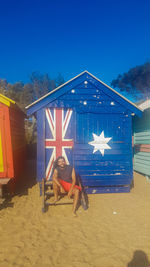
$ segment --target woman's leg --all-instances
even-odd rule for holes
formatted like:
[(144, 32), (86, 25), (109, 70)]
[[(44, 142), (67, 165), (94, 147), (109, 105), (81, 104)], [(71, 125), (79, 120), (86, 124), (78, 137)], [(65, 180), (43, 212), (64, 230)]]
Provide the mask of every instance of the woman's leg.
[(59, 187), (55, 182), (54, 180), (53, 182), (53, 186), (54, 198), (54, 202), (57, 202), (58, 201), (58, 197), (60, 189)]
[(74, 195), (73, 208), (73, 214), (77, 215), (76, 214), (76, 210), (79, 198), (79, 191), (80, 193), (79, 189), (75, 188), (74, 189), (73, 191)]

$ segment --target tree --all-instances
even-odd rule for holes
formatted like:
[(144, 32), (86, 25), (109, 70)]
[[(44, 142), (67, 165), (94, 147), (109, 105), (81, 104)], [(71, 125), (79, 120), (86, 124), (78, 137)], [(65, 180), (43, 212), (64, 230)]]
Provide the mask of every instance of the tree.
[(48, 74), (47, 73), (43, 75), (44, 74), (40, 74), (40, 72), (33, 72), (30, 77), (31, 82), (33, 86), (33, 96), (34, 100), (36, 100), (40, 98), (42, 96), (46, 94), (55, 88), (56, 86), (55, 80), (50, 78)]
[(0, 93), (1, 93), (6, 96), (10, 98), (16, 102), (22, 109), (23, 106), (21, 104), (21, 98), (24, 88), (24, 84), (21, 82), (16, 82), (15, 84), (11, 84), (6, 81), (8, 80), (0, 79)]
[(8, 85), (7, 80), (4, 79), (0, 79), (0, 93), (5, 95), (7, 90), (7, 83)]
[[(25, 85), (24, 88), (22, 95), (22, 102), (24, 105), (25, 106), (40, 98), (42, 96), (55, 89), (57, 87), (55, 86), (60, 86), (63, 82), (64, 84), (64, 79), (61, 75), (60, 72), (58, 75), (56, 79), (51, 79), (47, 73), (43, 75), (44, 74), (40, 74), (40, 72), (33, 72), (30, 77), (31, 81), (31, 83)], [(30, 143), (34, 143), (36, 139), (36, 121), (34, 118), (31, 124), (31, 121), (26, 122), (26, 134), (27, 142)], [(24, 104), (23, 102), (24, 100)]]
[(120, 92), (125, 92), (128, 94), (132, 95), (135, 99), (136, 100), (143, 99), (143, 100), (150, 97), (150, 62), (149, 62), (142, 65), (131, 68), (128, 72), (121, 75), (118, 75), (117, 79), (115, 79), (111, 82), (111, 86), (120, 90)]
[[(57, 77), (55, 79), (51, 79), (47, 73), (46, 74), (42, 74), (39, 72), (33, 72), (30, 77), (31, 82), (24, 84), (21, 82), (17, 82), (13, 84), (9, 83), (8, 83), (6, 79), (0, 79), (0, 93), (10, 98), (15, 101), (20, 108), (25, 112), (25, 107), (41, 97), (42, 96), (53, 90), (58, 86), (60, 86), (63, 82), (64, 84), (64, 79), (62, 75), (59, 73)], [(27, 143), (34, 143), (36, 139), (36, 121), (33, 117), (33, 121), (29, 120), (25, 120), (26, 137)]]
[(62, 75), (59, 73), (57, 77), (55, 79), (51, 79), (47, 73), (46, 74), (42, 74), (39, 72), (33, 72), (30, 77), (31, 82), (25, 84), (21, 82), (17, 82), (13, 84), (9, 83), (8, 83), (6, 79), (0, 79), (0, 93), (3, 94), (8, 97), (15, 101), (24, 111), (26, 106), (30, 104), (44, 95), (55, 89), (58, 85), (59, 86), (64, 83), (64, 79)]
[(12, 99), (19, 104), (20, 102), (20, 98), (23, 91), (24, 84), (21, 82), (17, 82), (14, 84), (8, 84), (7, 87), (6, 95), (10, 98)]
[(25, 107), (33, 102), (34, 102), (35, 98), (34, 100), (33, 89), (33, 85), (30, 83), (28, 83), (24, 85), (23, 88), (22, 92), (20, 96), (20, 99), (19, 104), (22, 109), (25, 110)]
[(64, 84), (65, 80), (64, 82), (64, 77), (60, 74), (62, 73), (58, 73), (58, 75), (55, 81), (56, 83), (56, 85), (57, 87), (63, 84)]

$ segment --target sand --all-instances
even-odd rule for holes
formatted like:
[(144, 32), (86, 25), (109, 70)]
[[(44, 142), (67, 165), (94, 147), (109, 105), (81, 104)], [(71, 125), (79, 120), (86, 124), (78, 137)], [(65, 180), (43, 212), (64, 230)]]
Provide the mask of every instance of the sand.
[(80, 205), (77, 218), (72, 217), (72, 205), (67, 205), (51, 206), (45, 214), (41, 212), (42, 201), (39, 195), (39, 188), (37, 184), (25, 182), (23, 192), (19, 195), (14, 196), (10, 201), (1, 204), (0, 217), (0, 267), (16, 266), (73, 267), (77, 266), (82, 267), (141, 267), (150, 266), (150, 182), (142, 175), (134, 173), (135, 182), (135, 186), (131, 193), (111, 194), (103, 194), (89, 195), (89, 209), (85, 212)]

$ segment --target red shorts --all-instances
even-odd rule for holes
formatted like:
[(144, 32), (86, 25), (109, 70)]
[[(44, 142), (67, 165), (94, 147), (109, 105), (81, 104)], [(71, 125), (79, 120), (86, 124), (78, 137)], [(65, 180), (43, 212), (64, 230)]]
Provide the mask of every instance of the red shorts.
[[(59, 179), (59, 182), (62, 186), (66, 192), (69, 192), (70, 189), (72, 184), (65, 181), (61, 179)], [(76, 185), (73, 187), (79, 189), (79, 191), (82, 191), (81, 187), (77, 185)]]

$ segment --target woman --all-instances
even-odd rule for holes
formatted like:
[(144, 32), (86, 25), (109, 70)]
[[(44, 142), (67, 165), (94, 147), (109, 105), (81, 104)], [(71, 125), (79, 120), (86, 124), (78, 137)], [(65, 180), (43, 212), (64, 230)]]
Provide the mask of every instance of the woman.
[(77, 185), (76, 177), (74, 168), (71, 166), (66, 164), (65, 159), (65, 158), (61, 156), (59, 157), (58, 157), (54, 163), (53, 172), (53, 182), (54, 200), (55, 204), (58, 200), (58, 196), (59, 192), (63, 193), (67, 192), (68, 194), (68, 196), (69, 200), (72, 196), (74, 197), (73, 206), (73, 214), (76, 215), (76, 210), (79, 198), (79, 194), (81, 190), (82, 190), (80, 186)]

